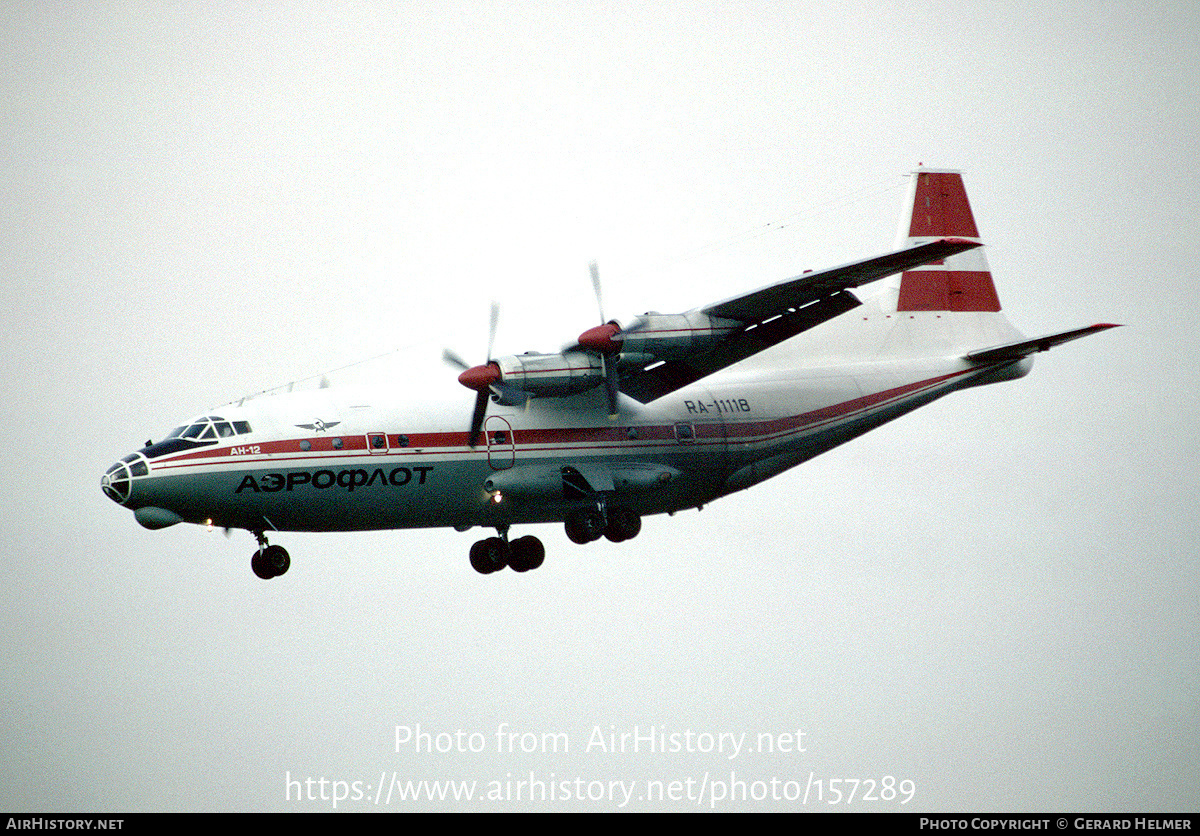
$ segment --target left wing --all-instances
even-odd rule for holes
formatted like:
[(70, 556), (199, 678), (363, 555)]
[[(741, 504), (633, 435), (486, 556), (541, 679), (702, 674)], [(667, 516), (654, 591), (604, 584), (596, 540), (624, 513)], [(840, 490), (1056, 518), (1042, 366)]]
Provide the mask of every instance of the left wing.
[(960, 238), (942, 238), (906, 249), (817, 272), (810, 272), (700, 309), (699, 314), (716, 319), (733, 321), (741, 325), (711, 347), (688, 355), (663, 361), (655, 360), (628, 368), (621, 366), (620, 390), (637, 401), (647, 403), (771, 347), (795, 335), (849, 311), (862, 304), (850, 289), (914, 267), (940, 261), (952, 255), (981, 246), (981, 242)]

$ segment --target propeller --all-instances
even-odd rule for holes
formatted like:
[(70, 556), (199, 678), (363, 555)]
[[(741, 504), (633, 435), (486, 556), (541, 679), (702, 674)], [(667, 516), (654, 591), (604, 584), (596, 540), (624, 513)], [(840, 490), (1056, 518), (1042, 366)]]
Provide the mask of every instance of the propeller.
[(493, 389), (499, 393), (500, 369), (492, 361), (492, 354), (498, 322), (499, 312), (498, 304), (493, 301), (491, 306), (486, 361), (483, 365), (470, 366), (456, 353), (448, 349), (443, 351), (443, 359), (448, 363), (462, 369), (458, 379), (461, 384), (477, 392), (470, 428), (468, 444), (472, 448), (477, 446), (486, 414), (487, 402)]
[(603, 306), (602, 289), (597, 262), (593, 260), (588, 265), (599, 312), (601, 324), (580, 334), (579, 345), (599, 354), (608, 402), (608, 417), (614, 420), (618, 414), (617, 400), (619, 391), (618, 355), (621, 346), (612, 339), (622, 331), (618, 322), (606, 320)]

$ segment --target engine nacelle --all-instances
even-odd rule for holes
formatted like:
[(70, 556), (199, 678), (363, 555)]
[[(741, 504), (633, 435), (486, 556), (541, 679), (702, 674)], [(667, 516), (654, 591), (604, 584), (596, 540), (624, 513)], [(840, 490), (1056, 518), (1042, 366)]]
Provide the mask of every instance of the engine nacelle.
[(745, 326), (741, 322), (709, 316), (698, 310), (680, 314), (661, 314), (652, 312), (639, 316), (626, 329), (613, 322), (590, 329), (579, 337), (580, 344), (604, 354), (649, 355), (658, 359), (669, 360), (713, 345), (731, 333)]
[(573, 351), (560, 354), (527, 354), (502, 357), (492, 361), (500, 371), (500, 377), (503, 384), (536, 396), (562, 396), (574, 394), (599, 386), (604, 380), (602, 361), (599, 357), (581, 351)]

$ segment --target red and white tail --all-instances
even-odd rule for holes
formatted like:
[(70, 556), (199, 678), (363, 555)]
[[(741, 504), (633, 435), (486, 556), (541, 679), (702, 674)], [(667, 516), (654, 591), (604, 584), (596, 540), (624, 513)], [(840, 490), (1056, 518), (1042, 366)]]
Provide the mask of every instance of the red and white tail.
[[(1007, 377), (1018, 377), (1028, 372), (1030, 355), (1068, 341), (1117, 326), (1105, 323), (1026, 340), (1004, 317), (982, 246), (903, 272), (894, 310), (910, 315), (898, 318), (886, 347), (893, 352), (945, 351), (951, 353), (962, 351), (964, 359), (981, 364), (1010, 364)], [(898, 248), (905, 248), (944, 238), (961, 238), (981, 242), (960, 171), (920, 168), (913, 172), (906, 212), (901, 221)]]
[[(999, 312), (1001, 307), (982, 247), (936, 262), (902, 273), (896, 311)], [(980, 240), (960, 171), (921, 169), (913, 172), (907, 218), (902, 219), (899, 247), (907, 247), (946, 237)]]

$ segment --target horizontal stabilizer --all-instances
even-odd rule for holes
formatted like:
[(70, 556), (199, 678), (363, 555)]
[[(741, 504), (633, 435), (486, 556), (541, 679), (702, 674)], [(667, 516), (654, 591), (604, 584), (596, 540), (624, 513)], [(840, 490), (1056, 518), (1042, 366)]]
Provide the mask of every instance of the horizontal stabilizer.
[(1045, 351), (1062, 343), (1119, 326), (1115, 324), (1102, 323), (1074, 330), (970, 352), (964, 356), (970, 361), (985, 364), (1019, 359), (1033, 353)]

